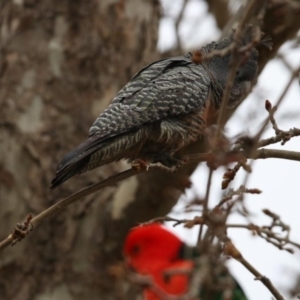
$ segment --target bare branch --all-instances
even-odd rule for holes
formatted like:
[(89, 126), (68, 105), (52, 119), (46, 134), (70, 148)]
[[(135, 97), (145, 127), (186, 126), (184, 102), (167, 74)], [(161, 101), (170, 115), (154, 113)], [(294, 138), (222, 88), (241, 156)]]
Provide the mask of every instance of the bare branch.
[(281, 130), (280, 134), (270, 138), (261, 140), (258, 143), (258, 148), (263, 147), (268, 145), (273, 144), (280, 142), (283, 142), (280, 144), (284, 145), (287, 140), (288, 139), (289, 139), (296, 136), (300, 136), (300, 129), (298, 128), (293, 128), (288, 131), (283, 131)]
[[(212, 177), (213, 173), (213, 171), (210, 167), (207, 183), (206, 190), (206, 192), (203, 203), (203, 215), (206, 215), (208, 212), (208, 205), (209, 197), (211, 186)], [(198, 237), (198, 245), (200, 245), (202, 237), (203, 228), (203, 224), (201, 224), (200, 227)]]
[(231, 16), (228, 5), (228, 2), (223, 0), (206, 0), (207, 4), (208, 4), (209, 10), (214, 16), (217, 24), (220, 29), (223, 29), (227, 23)]
[(283, 150), (273, 149), (259, 149), (261, 150), (257, 150), (257, 151), (251, 158), (255, 159), (259, 159), (274, 158), (285, 159), (297, 161), (300, 161), (300, 152)]
[[(78, 200), (84, 197), (102, 189), (109, 186), (113, 185), (122, 180), (126, 179), (139, 173), (143, 171), (142, 169), (138, 170), (139, 169), (130, 169), (115, 175), (107, 179), (88, 187), (78, 192), (73, 194), (62, 200), (50, 207), (31, 219), (30, 223), (33, 229), (40, 224), (44, 220), (54, 215), (66, 207)], [(17, 238), (20, 242), (20, 236), (16, 236), (15, 231), (11, 234), (4, 240), (0, 244), (0, 250), (4, 249), (9, 245), (14, 245), (14, 242)], [(26, 236), (24, 234), (23, 238)]]
[[(244, 29), (246, 25), (254, 13), (260, 11), (265, 5), (265, 1), (253, 0), (248, 2), (245, 8), (244, 7), (243, 15), (240, 20), (239, 25), (236, 29), (235, 36), (233, 43), (232, 43), (234, 48), (232, 49), (233, 57), (236, 57), (235, 52), (237, 55), (238, 49), (238, 45), (237, 41), (240, 39), (243, 32), (243, 27)], [(226, 115), (225, 111), (228, 104), (230, 94), (239, 62), (237, 60), (232, 62), (231, 69), (228, 76), (227, 82), (223, 96), (217, 122), (218, 130), (216, 136), (217, 140), (220, 135), (221, 131), (226, 121)]]
[[(289, 89), (293, 82), (297, 77), (300, 71), (300, 66), (293, 72), (292, 73), (290, 79), (287, 84), (281, 95), (279, 97), (277, 101), (275, 106), (276, 108), (277, 109), (280, 104), (281, 104)], [(272, 117), (274, 118), (272, 111), (271, 114), (269, 112), (269, 117), (266, 119), (259, 132), (256, 136), (256, 137), (257, 142), (260, 138), (265, 129)]]
[(179, 31), (179, 27), (181, 22), (183, 18), (184, 12), (188, 2), (188, 0), (184, 0), (179, 14), (175, 22), (175, 30), (177, 45), (177, 49), (178, 49), (182, 50), (181, 39), (180, 41)]
[(225, 242), (223, 253), (232, 257), (238, 261), (247, 269), (254, 275), (256, 280), (260, 280), (269, 290), (277, 300), (284, 300), (283, 296), (282, 296), (269, 279), (265, 276), (264, 276), (247, 261), (233, 244), (230, 240)]
[(270, 280), (270, 279), (263, 275), (256, 269), (243, 257), (241, 259), (237, 259), (240, 263), (254, 275), (256, 280), (260, 280), (269, 290), (277, 300), (284, 300), (283, 296), (282, 296), (272, 283)]
[[(133, 168), (117, 174), (105, 180), (88, 187), (58, 202), (31, 219), (30, 226), (33, 228), (39, 225), (44, 220), (54, 215), (71, 204), (80, 199), (107, 187), (115, 184), (123, 180), (146, 171), (146, 169), (141, 168), (139, 169)], [(239, 160), (247, 154), (243, 152), (239, 153), (234, 152), (232, 153), (227, 153), (220, 161), (220, 157), (214, 157), (214, 153), (204, 153), (191, 155), (187, 157), (188, 159), (187, 163), (190, 164), (196, 163), (202, 161), (210, 161), (215, 160), (216, 165), (225, 165), (231, 162)], [(289, 151), (273, 149), (260, 149), (255, 152), (251, 158), (255, 159), (276, 158), (286, 159), (300, 161), (300, 152)], [(0, 243), (0, 251), (10, 245), (14, 245), (18, 241), (26, 237), (29, 231), (23, 232), (20, 236), (20, 231), (15, 229), (9, 236)], [(151, 167), (148, 172), (152, 172), (155, 168)]]

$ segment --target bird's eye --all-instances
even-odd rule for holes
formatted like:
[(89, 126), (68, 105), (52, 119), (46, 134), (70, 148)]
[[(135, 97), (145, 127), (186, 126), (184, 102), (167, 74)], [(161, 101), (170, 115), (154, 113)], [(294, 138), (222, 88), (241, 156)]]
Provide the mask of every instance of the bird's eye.
[(237, 76), (241, 73), (240, 72), (238, 69), (236, 72), (236, 76)]
[(140, 246), (138, 245), (134, 245), (131, 250), (132, 254), (134, 255), (138, 255), (140, 251)]
[(163, 279), (166, 284), (169, 284), (171, 279), (171, 276), (173, 275), (168, 274), (164, 274)]

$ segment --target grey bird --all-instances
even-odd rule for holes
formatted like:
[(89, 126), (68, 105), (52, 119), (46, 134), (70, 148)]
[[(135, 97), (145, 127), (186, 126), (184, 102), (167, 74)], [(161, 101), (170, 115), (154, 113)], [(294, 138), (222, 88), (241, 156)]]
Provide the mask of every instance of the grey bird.
[[(229, 51), (226, 56), (214, 56), (208, 60), (196, 61), (192, 53), (181, 56), (164, 59), (152, 63), (142, 69), (120, 90), (111, 103), (98, 117), (90, 129), (88, 139), (67, 154), (58, 166), (56, 176), (53, 180), (51, 188), (56, 187), (73, 176), (106, 164), (123, 159), (128, 159), (131, 163), (137, 160), (149, 164), (159, 164), (163, 167), (172, 170), (179, 168), (184, 162), (184, 158), (176, 154), (180, 149), (199, 138), (203, 133), (220, 107), (232, 60), (232, 55)], [(239, 65), (231, 91), (228, 105), (232, 107), (238, 104), (248, 92), (257, 75), (258, 63), (257, 65), (258, 51), (251, 45), (247, 51), (239, 54), (234, 59), (239, 59)], [(213, 42), (198, 50), (198, 54), (205, 56), (215, 50), (223, 50), (233, 42), (234, 36), (234, 30), (229, 37), (217, 42)], [(253, 40), (252, 26), (247, 26), (239, 43), (239, 48), (251, 44)]]

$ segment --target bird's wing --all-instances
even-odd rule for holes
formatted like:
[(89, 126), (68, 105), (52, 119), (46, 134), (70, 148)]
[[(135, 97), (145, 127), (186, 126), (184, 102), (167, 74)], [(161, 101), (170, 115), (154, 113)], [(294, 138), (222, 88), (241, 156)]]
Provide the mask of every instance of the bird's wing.
[(200, 66), (195, 65), (187, 58), (183, 56), (174, 58), (162, 60), (147, 66), (134, 76), (130, 82), (117, 94), (112, 103), (95, 121), (90, 130), (90, 136), (97, 135), (100, 140), (106, 139), (138, 128), (145, 124), (153, 122), (172, 116), (187, 113), (195, 109), (203, 107), (209, 92), (209, 78), (205, 70)]
[(119, 92), (110, 105), (95, 121), (90, 130), (89, 138), (66, 155), (58, 166), (56, 177), (52, 182), (52, 187), (54, 187), (76, 174), (80, 172), (89, 161), (89, 156), (110, 141), (111, 138), (128, 132), (132, 132), (139, 129), (144, 125), (169, 117), (181, 114), (186, 114), (198, 108), (204, 108), (209, 92), (209, 78), (206, 72), (202, 66), (193, 64), (187, 57), (183, 56), (169, 59), (161, 60), (146, 67), (136, 74), (130, 82)]
[[(187, 293), (188, 291), (190, 275), (192, 272), (194, 266), (194, 262), (186, 260), (187, 261), (179, 261), (167, 264), (162, 264), (161, 267), (151, 271), (149, 274), (152, 278), (156, 285), (162, 290), (165, 295), (181, 296)], [(144, 294), (144, 300), (151, 300), (158, 299), (159, 295), (156, 290), (150, 289), (145, 289)]]

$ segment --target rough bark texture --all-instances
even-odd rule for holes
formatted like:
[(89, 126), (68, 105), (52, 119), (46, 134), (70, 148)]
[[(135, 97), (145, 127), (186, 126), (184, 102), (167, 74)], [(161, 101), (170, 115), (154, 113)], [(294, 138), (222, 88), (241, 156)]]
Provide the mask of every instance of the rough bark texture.
[[(63, 197), (89, 184), (94, 183), (126, 168), (125, 163), (112, 164), (73, 178), (57, 190), (49, 191), (49, 184), (55, 171), (55, 167), (64, 154), (86, 138), (88, 129), (98, 114), (106, 107), (120, 87), (142, 66), (158, 58), (156, 43), (160, 9), (157, 1), (75, 0), (23, 0), (5, 1), (0, 2), (0, 206), (0, 238), (6, 237), (13, 227), (29, 213), (36, 214)], [(138, 222), (166, 214), (174, 204), (186, 186), (188, 177), (196, 167), (191, 165), (174, 174), (159, 172), (145, 173), (88, 197), (51, 219), (46, 221), (21, 243), (2, 252), (0, 258), (0, 298), (20, 300), (33, 299), (38, 300), (61, 299), (65, 300), (86, 299), (139, 299), (130, 285), (110, 274), (109, 267), (121, 260), (121, 245), (127, 230)], [(275, 45), (273, 53), (262, 50), (260, 58), (261, 69), (283, 43), (294, 35), (300, 27), (299, 11), (292, 9), (285, 0), (277, 9), (271, 7), (266, 13), (264, 31), (271, 34)], [(201, 146), (201, 142), (191, 146), (188, 151), (197, 152)], [(240, 17), (236, 13), (235, 22)]]
[[(89, 127), (97, 116), (108, 104), (116, 93), (140, 67), (157, 58), (156, 45), (160, 7), (156, 1), (72, 0), (21, 1), (1, 1), (0, 15), (1, 29), (0, 86), (0, 127), (0, 193), (1, 221), (0, 236), (4, 237), (16, 223), (30, 213), (36, 214), (58, 199), (91, 183), (96, 182), (124, 168), (123, 163), (111, 165), (76, 178), (53, 192), (49, 190), (49, 183), (55, 172), (55, 167), (64, 154), (86, 138)], [(107, 266), (121, 257), (121, 253), (111, 253), (111, 246), (103, 233), (117, 229), (105, 226), (105, 217), (115, 199), (124, 197), (116, 188), (110, 188), (71, 207), (58, 216), (44, 223), (42, 227), (36, 229), (31, 238), (12, 249), (7, 249), (0, 258), (0, 299), (117, 299), (115, 291), (122, 292), (121, 288), (117, 289), (113, 277), (107, 276)], [(126, 192), (130, 194), (130, 186), (136, 184), (135, 178), (128, 182)]]

